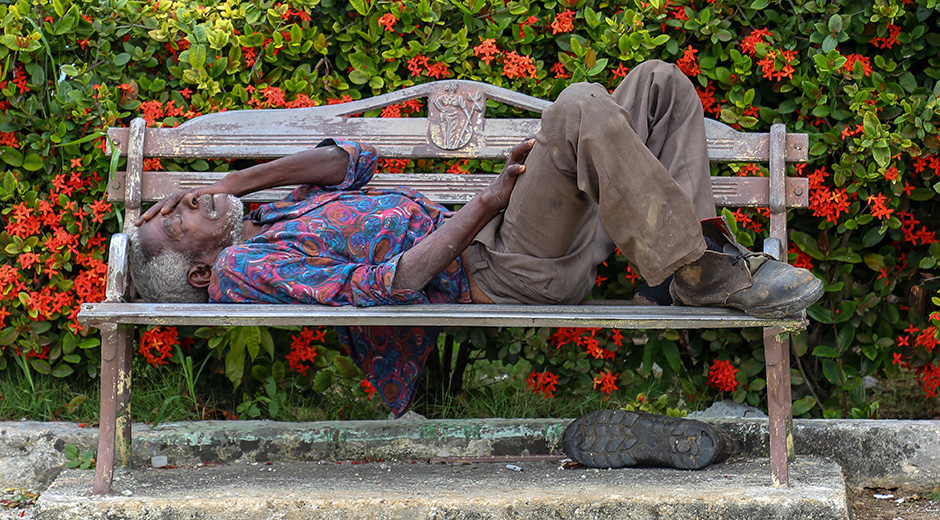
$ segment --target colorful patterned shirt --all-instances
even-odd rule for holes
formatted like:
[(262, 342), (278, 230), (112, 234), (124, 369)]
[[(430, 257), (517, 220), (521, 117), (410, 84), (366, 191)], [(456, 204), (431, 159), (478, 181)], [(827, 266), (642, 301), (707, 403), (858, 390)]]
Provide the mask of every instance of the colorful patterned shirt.
[[(392, 304), (469, 302), (469, 281), (458, 259), (421, 291), (395, 290), (392, 285), (400, 256), (441, 225), (450, 212), (411, 189), (385, 190), (362, 188), (371, 179), (376, 165), (376, 152), (371, 146), (333, 138), (317, 145), (338, 145), (351, 157), (344, 182), (335, 186), (300, 185), (281, 201), (265, 204), (247, 214), (245, 218), (261, 225), (260, 233), (242, 244), (224, 249), (215, 263), (209, 293), (211, 301), (226, 303), (292, 303), (369, 306)], [(337, 331), (368, 379), (397, 414), (404, 413), (410, 403), (417, 378), (431, 349), (436, 345), (436, 331), (425, 328), (399, 327), (341, 327)]]

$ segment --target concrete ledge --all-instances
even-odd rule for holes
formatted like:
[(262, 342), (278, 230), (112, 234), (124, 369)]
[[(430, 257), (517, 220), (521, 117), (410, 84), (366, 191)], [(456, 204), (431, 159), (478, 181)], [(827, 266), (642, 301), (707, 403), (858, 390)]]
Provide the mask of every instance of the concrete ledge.
[[(797, 455), (808, 455), (825, 458), (838, 463), (842, 468), (848, 484), (857, 487), (903, 488), (913, 492), (930, 492), (940, 485), (940, 421), (860, 420), (838, 420), (809, 419), (794, 421), (794, 447)], [(719, 425), (745, 442), (746, 454), (752, 456), (767, 456), (769, 448), (768, 422), (761, 419), (711, 419), (711, 423)]]
[[(244, 462), (343, 460), (361, 459), (418, 460), (441, 456), (475, 456), (517, 454), (555, 454), (560, 452), (560, 437), (570, 419), (482, 419), (478, 420), (368, 421), (293, 423), (262, 421), (210, 421), (160, 425), (157, 429), (135, 423), (133, 433), (134, 464), (148, 466), (152, 455), (166, 455), (171, 465), (183, 466), (211, 462), (239, 463)], [(847, 484), (859, 487), (898, 487), (917, 492), (932, 491), (940, 482), (940, 421), (800, 420), (794, 423), (796, 454), (828, 458), (841, 464)], [(83, 451), (96, 448), (97, 430), (67, 423), (1, 422), (0, 433), (0, 486), (44, 489), (65, 466), (64, 444), (75, 444)], [(747, 456), (766, 457), (769, 449), (766, 419), (707, 419), (745, 441)]]
[(202, 520), (249, 520), (274, 518), (335, 519), (392, 519), (463, 520), (545, 518), (649, 520), (654, 518), (748, 520), (758, 519), (849, 520), (846, 487), (836, 463), (803, 457), (791, 466), (791, 486), (777, 489), (768, 485), (766, 461), (757, 459), (740, 460), (693, 472), (653, 468), (622, 470), (563, 469), (559, 463), (517, 463), (521, 471), (508, 469), (505, 464), (478, 464), (451, 466), (422, 463), (290, 463), (217, 465), (161, 470), (149, 468), (119, 472), (113, 497), (89, 497), (91, 472), (65, 471), (39, 500), (39, 517), (49, 520), (123, 519), (172, 520), (198, 518)]

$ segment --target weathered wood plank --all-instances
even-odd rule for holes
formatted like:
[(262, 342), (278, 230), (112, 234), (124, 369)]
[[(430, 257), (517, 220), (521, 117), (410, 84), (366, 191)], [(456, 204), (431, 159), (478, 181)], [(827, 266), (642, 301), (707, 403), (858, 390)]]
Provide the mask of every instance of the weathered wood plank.
[[(246, 120), (243, 126), (225, 125), (204, 134), (181, 134), (178, 129), (166, 128), (148, 129), (143, 156), (183, 159), (192, 158), (248, 158), (271, 159), (306, 150), (328, 137), (341, 137), (373, 144), (384, 158), (471, 158), (505, 160), (512, 146), (536, 132), (540, 126), (539, 119), (485, 119), (485, 131), (479, 144), (456, 150), (441, 149), (428, 140), (428, 118), (343, 118), (319, 122), (310, 129), (279, 126), (275, 130), (255, 125)], [(769, 134), (737, 132), (719, 122), (707, 120), (709, 160), (716, 162), (766, 162), (769, 158)], [(806, 134), (787, 134), (785, 156), (787, 162), (802, 162), (807, 159), (808, 141)], [(127, 128), (111, 128), (108, 133), (124, 155), (128, 138)], [(248, 111), (251, 115), (262, 111)]]
[(221, 304), (100, 303), (83, 305), (79, 317), (82, 323), (92, 325), (109, 322), (124, 324), (148, 325), (237, 326), (260, 325), (376, 325), (518, 327), (594, 327), (630, 329), (778, 327), (795, 329), (804, 327), (804, 318), (800, 316), (783, 319), (765, 319), (753, 317), (734, 309), (701, 307), (655, 307), (624, 305), (583, 305), (561, 306), (524, 305), (436, 304), (358, 308), (314, 305)]
[[(412, 174), (377, 174), (368, 186), (378, 188), (391, 188), (406, 186), (416, 189), (432, 200), (444, 204), (465, 203), (490, 183), (495, 176), (491, 174), (467, 174), (463, 175), (432, 173), (416, 173)], [(712, 177), (712, 187), (718, 207), (756, 207), (769, 205), (768, 179), (756, 177)], [(144, 172), (142, 184), (142, 200), (153, 202), (174, 191), (208, 185), (223, 177), (226, 173), (212, 172), (162, 172)], [(786, 202), (787, 207), (808, 207), (808, 179), (792, 177), (787, 179)], [(282, 199), (290, 192), (289, 188), (264, 191), (244, 197), (247, 202), (268, 202)], [(119, 170), (108, 185), (108, 200), (123, 201), (125, 172)]]

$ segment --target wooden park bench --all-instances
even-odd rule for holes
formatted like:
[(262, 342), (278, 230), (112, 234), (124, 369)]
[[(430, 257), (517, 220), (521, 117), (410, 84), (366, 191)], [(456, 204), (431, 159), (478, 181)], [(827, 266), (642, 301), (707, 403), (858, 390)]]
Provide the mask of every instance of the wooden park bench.
[[(134, 329), (136, 325), (223, 326), (422, 325), (484, 327), (593, 327), (631, 329), (763, 328), (768, 390), (772, 484), (787, 485), (787, 460), (792, 451), (789, 347), (784, 332), (805, 327), (804, 314), (783, 319), (759, 319), (729, 308), (658, 307), (617, 304), (589, 305), (517, 305), (439, 304), (364, 308), (309, 305), (238, 304), (174, 304), (146, 303), (136, 300), (129, 277), (127, 235), (118, 232), (111, 238), (106, 300), (82, 305), (79, 321), (98, 328), (102, 334), (101, 403), (99, 443), (93, 493), (109, 494), (115, 463), (130, 465), (131, 425), (129, 410)], [(147, 128), (144, 119), (133, 119), (129, 128), (110, 128), (112, 152), (127, 156), (126, 171), (118, 172), (108, 185), (109, 200), (125, 203), (124, 227), (133, 226), (144, 202), (155, 201), (179, 189), (210, 184), (225, 173), (144, 171), (144, 158), (200, 159), (223, 158), (272, 159), (308, 149), (327, 137), (336, 136), (372, 143), (385, 158), (484, 159), (505, 160), (511, 147), (539, 130), (538, 118), (485, 118), (487, 99), (539, 113), (552, 103), (482, 83), (455, 80), (427, 83), (369, 99), (312, 108), (233, 111), (200, 116), (175, 128)], [(712, 177), (716, 205), (723, 207), (765, 207), (770, 209), (770, 238), (764, 240), (764, 251), (785, 260), (787, 207), (807, 207), (808, 180), (785, 177), (786, 163), (807, 161), (807, 135), (787, 134), (783, 124), (772, 125), (770, 133), (743, 133), (710, 119), (706, 125), (710, 160), (721, 162), (769, 162), (769, 177)], [(444, 204), (463, 204), (490, 182), (493, 174), (377, 174), (370, 186), (387, 187), (406, 185), (417, 189), (431, 199)], [(427, 98), (428, 117), (392, 119), (349, 116), (417, 98)], [(434, 100), (455, 95), (464, 99), (461, 135), (445, 134), (440, 122), (440, 109), (448, 106)], [(290, 189), (276, 189), (245, 197), (251, 203), (283, 198)]]

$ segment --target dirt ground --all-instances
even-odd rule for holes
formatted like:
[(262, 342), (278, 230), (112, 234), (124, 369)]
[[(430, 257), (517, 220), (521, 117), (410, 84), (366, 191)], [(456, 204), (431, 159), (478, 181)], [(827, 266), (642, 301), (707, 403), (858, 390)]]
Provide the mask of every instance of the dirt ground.
[[(940, 501), (932, 500), (916, 494), (895, 490), (863, 488), (865, 489), (849, 489), (850, 504), (853, 520), (940, 520)], [(932, 497), (937, 495), (932, 493)]]

